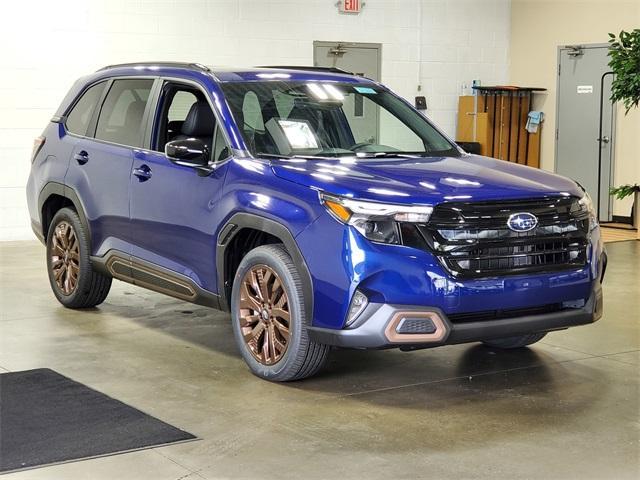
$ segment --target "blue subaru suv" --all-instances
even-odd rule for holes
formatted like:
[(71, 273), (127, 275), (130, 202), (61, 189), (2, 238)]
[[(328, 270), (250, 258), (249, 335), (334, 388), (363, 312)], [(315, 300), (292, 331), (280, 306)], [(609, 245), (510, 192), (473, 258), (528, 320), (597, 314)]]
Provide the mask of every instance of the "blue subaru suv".
[(103, 303), (115, 278), (189, 302), (230, 311), (236, 344), (253, 374), (275, 382), (306, 378), (320, 370), (331, 347), (416, 349), (478, 341), (500, 348), (519, 348), (539, 341), (548, 332), (593, 322), (602, 317), (602, 282), (606, 261), (595, 211), (588, 194), (574, 181), (538, 169), (465, 153), (408, 103), (377, 82), (341, 71), (300, 67), (217, 69), (196, 64), (162, 62), (113, 65), (81, 79), (75, 84), (40, 137), (35, 140), (27, 194), (33, 230), (45, 245), (48, 274), (55, 297), (67, 308), (87, 308)]

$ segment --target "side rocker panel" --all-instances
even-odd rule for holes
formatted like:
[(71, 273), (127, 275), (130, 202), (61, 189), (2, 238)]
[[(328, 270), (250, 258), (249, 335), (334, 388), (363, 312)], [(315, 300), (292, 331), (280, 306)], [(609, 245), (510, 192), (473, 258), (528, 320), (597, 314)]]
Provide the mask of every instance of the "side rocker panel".
[(119, 280), (192, 303), (214, 308), (220, 308), (218, 295), (203, 289), (189, 278), (159, 266), (114, 250), (109, 250), (103, 257), (91, 257), (92, 265), (98, 270)]

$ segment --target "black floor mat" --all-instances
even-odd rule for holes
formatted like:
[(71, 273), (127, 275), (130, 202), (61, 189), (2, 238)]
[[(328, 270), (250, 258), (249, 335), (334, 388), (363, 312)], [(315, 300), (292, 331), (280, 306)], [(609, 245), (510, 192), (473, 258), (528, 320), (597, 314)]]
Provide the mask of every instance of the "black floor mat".
[(33, 370), (0, 374), (0, 473), (90, 457), (100, 456), (192, 439), (193, 435), (161, 421), (121, 402), (48, 369)]

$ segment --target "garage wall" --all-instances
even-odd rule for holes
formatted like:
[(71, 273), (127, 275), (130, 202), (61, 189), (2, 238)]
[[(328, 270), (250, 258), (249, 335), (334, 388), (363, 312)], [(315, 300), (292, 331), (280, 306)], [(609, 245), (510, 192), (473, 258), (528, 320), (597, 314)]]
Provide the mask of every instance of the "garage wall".
[(0, 182), (0, 240), (33, 238), (29, 225), (24, 190), (30, 166), (29, 159), (33, 138), (39, 135), (73, 81), (78, 77), (108, 64), (144, 60), (183, 60), (215, 65), (312, 64), (312, 40), (375, 42), (383, 44), (382, 80), (403, 96), (414, 98), (421, 83), (430, 107), (429, 114), (451, 134), (455, 133), (455, 111), (461, 82), (480, 77), (484, 83), (505, 81), (508, 73), (507, 56), (509, 37), (509, 0), (460, 0), (455, 2), (419, 0), (368, 0), (361, 15), (339, 15), (334, 0), (107, 0), (43, 1), (23, 0), (3, 4), (3, 26), (0, 32), (3, 53), (0, 65), (0, 161), (4, 167)]
[[(575, 44), (604, 43), (608, 42), (608, 32), (618, 32), (623, 29), (630, 30), (640, 25), (640, 0), (513, 0), (511, 14), (512, 23), (510, 77), (510, 83), (548, 88), (547, 95), (537, 95), (536, 109), (545, 111), (545, 124), (542, 132), (541, 167), (553, 172), (555, 162), (554, 153), (556, 109), (557, 49), (559, 45)], [(614, 184), (640, 182), (640, 111), (636, 109), (625, 116), (623, 108), (618, 107), (617, 119)], [(633, 198), (628, 198), (623, 201), (614, 200), (614, 215), (629, 215)]]
[(451, 136), (455, 136), (458, 101), (463, 83), (470, 87), (472, 79), (480, 79), (483, 85), (505, 84), (508, 80), (510, 37), (510, 0), (440, 0), (421, 2), (421, 20), (420, 79), (429, 109), (429, 116)]

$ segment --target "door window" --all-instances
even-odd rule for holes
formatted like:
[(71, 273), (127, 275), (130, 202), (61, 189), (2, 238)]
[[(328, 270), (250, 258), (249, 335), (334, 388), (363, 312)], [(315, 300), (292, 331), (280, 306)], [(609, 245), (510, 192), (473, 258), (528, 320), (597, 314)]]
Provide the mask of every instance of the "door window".
[(155, 136), (154, 147), (155, 151), (164, 151), (165, 146), (169, 141), (191, 138), (196, 138), (205, 143), (211, 152), (213, 161), (227, 158), (230, 152), (221, 128), (217, 125), (214, 114), (203, 92), (195, 87), (177, 83), (166, 83), (163, 89), (162, 97), (159, 103), (160, 107), (157, 114), (154, 127)]
[(169, 122), (176, 121), (184, 122), (191, 107), (197, 100), (196, 95), (192, 92), (184, 90), (178, 90), (173, 97), (168, 112), (168, 118)]
[(214, 136), (213, 161), (215, 162), (226, 159), (230, 154), (230, 150), (228, 147), (222, 131), (219, 125), (216, 128)]
[(142, 147), (142, 120), (153, 82), (153, 79), (124, 79), (114, 81), (104, 102), (101, 109), (96, 129), (95, 138), (119, 144), (135, 147)]
[(66, 120), (65, 125), (68, 131), (75, 134), (84, 136), (96, 106), (103, 92), (106, 82), (101, 82), (87, 89), (68, 114)]

